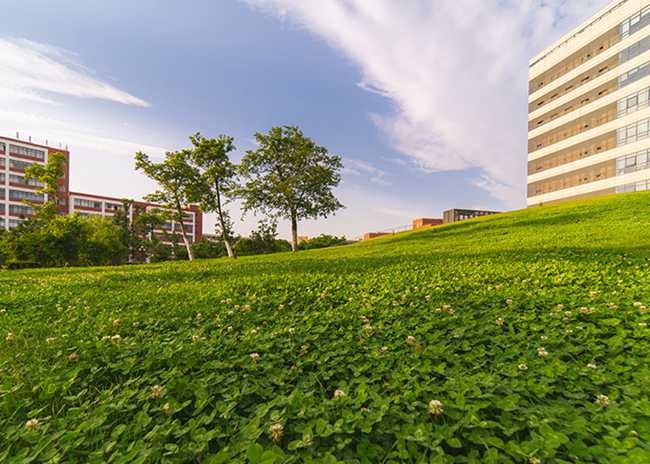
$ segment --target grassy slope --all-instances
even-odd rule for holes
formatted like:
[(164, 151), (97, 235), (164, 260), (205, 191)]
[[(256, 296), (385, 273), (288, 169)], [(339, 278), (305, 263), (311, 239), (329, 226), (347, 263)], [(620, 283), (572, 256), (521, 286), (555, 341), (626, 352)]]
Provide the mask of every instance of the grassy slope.
[[(650, 330), (642, 325), (650, 319), (634, 302), (650, 302), (650, 194), (632, 194), (521, 211), (334, 249), (240, 259), (111, 268), (25, 271), (0, 274), (0, 333), (14, 333), (14, 341), (0, 340), (0, 462), (24, 462), (27, 456), (43, 460), (117, 462), (524, 462), (535, 456), (546, 462), (650, 463)], [(445, 414), (436, 417), (427, 410), (430, 399), (441, 400)], [(274, 446), (269, 427), (281, 423), (284, 431)], [(594, 404), (598, 394), (609, 395), (609, 407)], [(165, 386), (162, 398), (152, 398), (152, 385)], [(40, 426), (29, 432), (24, 423), (38, 417)], [(340, 400), (332, 398), (336, 388), (346, 393)], [(121, 341), (101, 340), (119, 333)], [(549, 356), (537, 355), (543, 345)], [(249, 354), (261, 355), (256, 363)]]

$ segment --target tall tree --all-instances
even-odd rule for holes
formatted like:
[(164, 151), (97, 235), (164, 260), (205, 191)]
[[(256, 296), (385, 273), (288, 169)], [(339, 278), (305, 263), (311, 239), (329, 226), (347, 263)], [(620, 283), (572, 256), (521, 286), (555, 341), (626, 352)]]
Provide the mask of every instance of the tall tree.
[(27, 180), (39, 181), (40, 187), (36, 190), (44, 195), (44, 203), (29, 202), (31, 207), (35, 210), (37, 219), (46, 222), (50, 220), (59, 212), (57, 203), (59, 198), (58, 187), (58, 182), (65, 174), (65, 168), (67, 161), (65, 155), (60, 152), (54, 152), (48, 155), (48, 159), (45, 165), (37, 164), (33, 164), (25, 170), (25, 176)]
[(235, 148), (232, 137), (221, 135), (217, 138), (207, 138), (196, 132), (190, 139), (194, 147), (192, 160), (199, 171), (201, 185), (196, 189), (197, 200), (205, 212), (214, 212), (217, 216), (217, 232), (222, 238), (225, 247), (230, 258), (236, 258), (232, 243), (232, 223), (229, 213), (224, 208), (236, 186), (236, 167), (230, 160), (229, 155)]
[(310, 138), (306, 137), (297, 126), (285, 126), (271, 128), (267, 134), (255, 133), (258, 148), (247, 152), (240, 163), (239, 171), (246, 183), (238, 190), (238, 195), (242, 198), (244, 211), (256, 210), (275, 218), (284, 218), (291, 222), (292, 251), (298, 250), (298, 221), (303, 219), (325, 217), (343, 207), (331, 190), (338, 185), (341, 179), (340, 172), (342, 165), (340, 156), (330, 155), (327, 149), (314, 143)]
[(178, 151), (166, 153), (165, 160), (159, 163), (152, 162), (145, 153), (137, 152), (135, 156), (136, 162), (136, 170), (141, 170), (159, 185), (159, 189), (153, 193), (145, 196), (145, 200), (161, 204), (165, 210), (168, 218), (180, 224), (182, 238), (187, 251), (189, 261), (194, 259), (184, 220), (184, 211), (196, 196), (196, 187), (199, 182), (199, 174), (196, 168), (191, 165), (192, 150), (185, 149)]

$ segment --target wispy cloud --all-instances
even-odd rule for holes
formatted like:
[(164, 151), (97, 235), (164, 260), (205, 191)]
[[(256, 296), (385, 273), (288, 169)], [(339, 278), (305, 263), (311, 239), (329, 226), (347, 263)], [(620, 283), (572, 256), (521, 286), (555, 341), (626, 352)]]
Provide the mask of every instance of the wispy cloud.
[(583, 0), (579, 2), (567, 0), (412, 0), (407, 2), (390, 0), (244, 0), (250, 4), (297, 23), (344, 53), (358, 65), (362, 74), (360, 87), (391, 99), (395, 104), (395, 113), (371, 115), (374, 121), (396, 148), (423, 169), (433, 171), (479, 168), (481, 173), (473, 182), (510, 206), (522, 206), (524, 198), (526, 147), (526, 103), (528, 60), (546, 44), (605, 4), (608, 0)]
[(91, 71), (81, 65), (76, 55), (63, 49), (23, 39), (0, 38), (0, 102), (6, 103), (19, 100), (24, 100), (44, 104), (56, 104), (53, 95), (60, 95), (107, 100), (123, 104), (148, 107), (149, 103), (94, 77)]
[(344, 162), (345, 165), (344, 170), (344, 174), (360, 177), (366, 177), (371, 182), (383, 186), (389, 186), (393, 184), (386, 179), (386, 172), (365, 161), (356, 159), (346, 159)]

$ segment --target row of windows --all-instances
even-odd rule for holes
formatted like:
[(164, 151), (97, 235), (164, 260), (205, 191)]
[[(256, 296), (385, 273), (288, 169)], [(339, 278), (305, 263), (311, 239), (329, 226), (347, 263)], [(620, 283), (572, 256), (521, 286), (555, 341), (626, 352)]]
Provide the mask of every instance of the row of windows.
[(32, 207), (25, 205), (9, 205), (9, 213), (10, 215), (19, 216), (28, 216), (33, 215), (34, 211)]
[(624, 98), (618, 101), (617, 108), (617, 116), (620, 117), (635, 112), (644, 108), (648, 106), (649, 102), (650, 94), (650, 87), (642, 90)]
[(29, 191), (9, 190), (9, 196), (10, 200), (15, 201), (23, 201), (44, 202), (44, 196), (42, 193), (38, 193)]
[(77, 207), (90, 208), (97, 209), (101, 209), (102, 205), (101, 201), (92, 200), (86, 199), (75, 198), (74, 201), (74, 206)]
[(622, 22), (619, 26), (619, 32), (621, 39), (623, 39), (633, 34), (647, 25), (650, 24), (650, 6), (644, 8), (639, 12)]
[(39, 188), (44, 186), (43, 183), (34, 179), (29, 179), (23, 176), (16, 175), (10, 174), (9, 178), (9, 182), (12, 184), (22, 185), (26, 186), (37, 187)]
[(33, 163), (18, 160), (10, 159), (9, 162), (9, 168), (23, 171), (27, 168), (30, 167)]
[(621, 75), (618, 80), (619, 88), (622, 88), (650, 74), (650, 63), (645, 63)]
[(617, 130), (617, 145), (623, 145), (635, 142), (647, 138), (650, 125), (650, 118), (647, 118), (624, 127)]
[(650, 168), (650, 150), (643, 150), (636, 153), (618, 158), (616, 162), (617, 175), (621, 175), (645, 169)]
[(623, 64), (628, 61), (632, 59), (649, 50), (650, 50), (650, 36), (644, 38), (632, 45), (623, 50), (619, 54), (619, 64)]
[(38, 159), (38, 160), (43, 161), (45, 160), (45, 151), (21, 146), (13, 145), (13, 143), (10, 147), (10, 153), (20, 155), (27, 156)]
[(647, 181), (642, 181), (630, 184), (628, 184), (616, 187), (616, 193), (627, 193), (643, 191), (650, 190), (650, 181), (646, 180)]

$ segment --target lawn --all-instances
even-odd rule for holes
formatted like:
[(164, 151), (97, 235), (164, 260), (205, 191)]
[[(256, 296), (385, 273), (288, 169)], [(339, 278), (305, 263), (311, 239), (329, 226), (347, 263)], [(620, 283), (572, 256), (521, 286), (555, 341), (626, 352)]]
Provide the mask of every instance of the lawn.
[(1, 272), (0, 282), (0, 462), (219, 463), (400, 463), (649, 463), (650, 455), (650, 315), (644, 306), (650, 303), (650, 193), (639, 193), (541, 207), (415, 232), (410, 232), (340, 248), (250, 258), (102, 268)]

